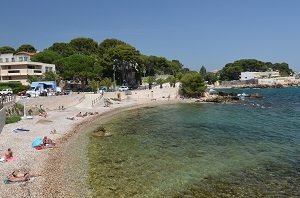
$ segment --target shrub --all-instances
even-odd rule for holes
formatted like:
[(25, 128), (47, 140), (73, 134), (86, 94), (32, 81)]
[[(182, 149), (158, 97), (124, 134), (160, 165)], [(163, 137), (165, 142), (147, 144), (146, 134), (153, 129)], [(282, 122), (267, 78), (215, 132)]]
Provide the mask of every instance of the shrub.
[(6, 117), (6, 123), (5, 121), (6, 124), (15, 123), (21, 120), (21, 116), (19, 115), (11, 115), (13, 116)]

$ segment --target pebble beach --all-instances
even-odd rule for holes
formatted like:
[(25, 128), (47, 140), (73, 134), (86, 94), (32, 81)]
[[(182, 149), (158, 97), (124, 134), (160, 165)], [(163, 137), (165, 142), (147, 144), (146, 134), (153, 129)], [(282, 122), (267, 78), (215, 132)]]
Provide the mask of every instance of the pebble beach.
[[(8, 184), (0, 183), (0, 189), (1, 197), (84, 197), (88, 197), (87, 175), (88, 163), (86, 158), (85, 147), (86, 142), (77, 143), (84, 134), (85, 129), (93, 125), (93, 122), (98, 121), (105, 122), (121, 111), (132, 108), (178, 102), (178, 88), (164, 87), (166, 88), (155, 88), (151, 90), (144, 90), (132, 91), (130, 95), (127, 95), (123, 92), (117, 92), (105, 93), (101, 100), (98, 94), (79, 94), (75, 93), (67, 96), (50, 96), (46, 98), (35, 98), (18, 101), (25, 104), (26, 108), (37, 106), (41, 106), (47, 111), (47, 117), (43, 117), (36, 115), (31, 119), (23, 119), (16, 123), (5, 125), (0, 135), (0, 155), (4, 155), (8, 148), (11, 148), (16, 158), (14, 161), (0, 163), (1, 171), (0, 175), (3, 180), (15, 170), (19, 170), (29, 172), (41, 174), (41, 176), (33, 178), (26, 182), (14, 183)], [(57, 146), (52, 149), (35, 150), (31, 145), (36, 138), (46, 136), (55, 141)], [(112, 104), (106, 108), (104, 104), (104, 98), (117, 98), (117, 94), (122, 97), (120, 101), (112, 100)], [(85, 117), (76, 117), (77, 112), (93, 112), (93, 115), (89, 115)], [(31, 131), (18, 133), (12, 131), (17, 128), (29, 129)], [(73, 121), (66, 118), (74, 118)], [(55, 129), (56, 133), (50, 133)]]

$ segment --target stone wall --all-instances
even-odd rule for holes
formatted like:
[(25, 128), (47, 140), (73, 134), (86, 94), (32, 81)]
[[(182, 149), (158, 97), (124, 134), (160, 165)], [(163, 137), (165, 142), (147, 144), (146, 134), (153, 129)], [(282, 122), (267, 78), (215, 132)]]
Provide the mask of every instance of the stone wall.
[(5, 124), (6, 116), (6, 112), (5, 108), (2, 108), (0, 111), (0, 133), (1, 133), (3, 128)]

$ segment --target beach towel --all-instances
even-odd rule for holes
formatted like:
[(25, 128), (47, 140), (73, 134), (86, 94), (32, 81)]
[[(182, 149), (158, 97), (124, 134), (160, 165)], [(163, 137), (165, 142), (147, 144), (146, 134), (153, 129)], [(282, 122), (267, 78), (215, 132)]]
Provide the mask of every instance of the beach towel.
[(12, 131), (16, 133), (24, 132), (28, 132), (31, 130), (27, 129), (21, 128), (17, 128)]
[(14, 157), (7, 159), (6, 158), (6, 162), (11, 162), (17, 160), (17, 159), (14, 155)]
[(43, 141), (43, 138), (38, 138), (33, 142), (32, 143), (32, 147), (34, 148), (41, 145)]
[(11, 184), (12, 182), (7, 178), (6, 178), (3, 180), (5, 184)]

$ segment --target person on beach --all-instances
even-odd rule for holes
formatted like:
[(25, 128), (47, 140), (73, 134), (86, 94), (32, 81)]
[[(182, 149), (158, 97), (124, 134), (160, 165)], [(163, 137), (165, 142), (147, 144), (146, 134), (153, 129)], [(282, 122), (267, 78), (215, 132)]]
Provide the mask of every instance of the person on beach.
[(80, 112), (75, 116), (78, 117), (83, 117), (82, 113)]
[(3, 162), (13, 158), (13, 153), (11, 149), (12, 148), (8, 148), (7, 154), (6, 152), (5, 155), (2, 157), (1, 157), (0, 161)]
[(43, 111), (45, 112), (41, 112), (40, 111), (39, 116), (46, 118), (47, 116), (47, 112)]
[(12, 148), (8, 148), (8, 150), (6, 154), (5, 155), (5, 159), (7, 160), (13, 158), (13, 153), (11, 149)]
[(51, 139), (46, 136), (43, 138), (43, 147), (47, 147), (51, 148), (55, 146), (55, 144)]
[(88, 112), (86, 112), (81, 116), (86, 117), (88, 114)]
[(52, 134), (56, 134), (57, 130), (56, 132), (56, 129), (54, 129), (49, 132)]
[(32, 177), (37, 177), (42, 175), (38, 174), (35, 174), (28, 172), (23, 173), (20, 171), (13, 171), (12, 174), (10, 174), (5, 180), (4, 178), (4, 183), (9, 184), (7, 183), (16, 182), (23, 182), (27, 181)]

